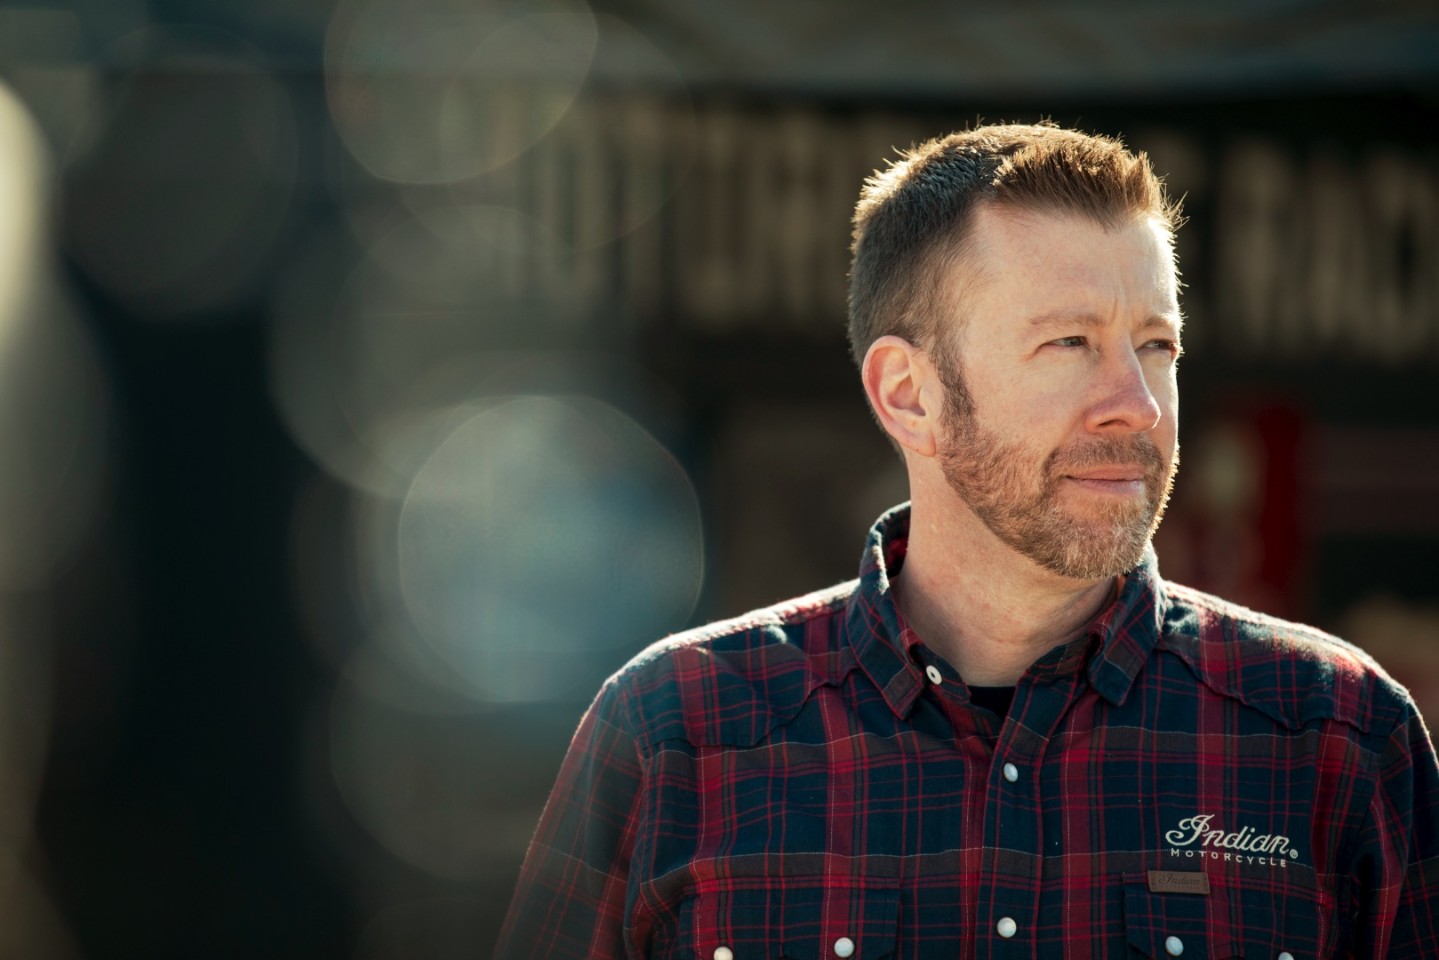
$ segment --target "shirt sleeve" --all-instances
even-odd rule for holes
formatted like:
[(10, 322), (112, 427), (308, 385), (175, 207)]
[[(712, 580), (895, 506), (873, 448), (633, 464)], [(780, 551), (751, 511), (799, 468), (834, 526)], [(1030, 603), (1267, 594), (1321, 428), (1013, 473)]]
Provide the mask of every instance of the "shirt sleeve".
[(643, 795), (643, 765), (636, 739), (624, 716), (622, 690), (611, 680), (585, 714), (572, 741), (529, 848), (494, 954), (495, 960), (590, 958), (597, 960), (639, 956), (626, 950), (628, 880)]
[(1411, 704), (1407, 718), (1391, 734), (1382, 758), (1379, 785), (1372, 801), (1365, 833), (1360, 846), (1363, 869), (1358, 873), (1359, 919), (1355, 956), (1368, 958), (1439, 957), (1439, 762), (1423, 720)]

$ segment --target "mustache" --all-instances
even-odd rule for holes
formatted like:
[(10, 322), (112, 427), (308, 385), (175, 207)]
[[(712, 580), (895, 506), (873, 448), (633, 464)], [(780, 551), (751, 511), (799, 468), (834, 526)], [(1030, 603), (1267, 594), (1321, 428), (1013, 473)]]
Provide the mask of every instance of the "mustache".
[(1156, 481), (1160, 479), (1168, 467), (1168, 463), (1150, 438), (1142, 433), (1125, 437), (1114, 436), (1089, 438), (1075, 442), (1051, 452), (1045, 461), (1045, 476), (1056, 480), (1060, 475), (1077, 470), (1109, 466), (1140, 465), (1147, 480)]

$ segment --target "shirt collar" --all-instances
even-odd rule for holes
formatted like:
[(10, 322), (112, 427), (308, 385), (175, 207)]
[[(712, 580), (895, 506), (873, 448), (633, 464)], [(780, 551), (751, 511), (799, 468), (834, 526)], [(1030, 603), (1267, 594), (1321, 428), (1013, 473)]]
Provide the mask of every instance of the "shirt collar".
[[(861, 561), (858, 586), (848, 602), (845, 621), (847, 637), (858, 662), (897, 716), (906, 717), (926, 683), (921, 665), (911, 650), (918, 639), (905, 625), (894, 603), (891, 578), (902, 566), (907, 548), (910, 519), (910, 504), (904, 503), (884, 513), (869, 531)], [(1093, 620), (1082, 639), (1044, 655), (1031, 670), (1041, 676), (1070, 673), (1088, 663), (1089, 684), (1104, 698), (1117, 706), (1125, 700), (1134, 680), (1157, 642), (1167, 603), (1153, 548), (1147, 546), (1142, 561), (1127, 574), (1117, 598)]]

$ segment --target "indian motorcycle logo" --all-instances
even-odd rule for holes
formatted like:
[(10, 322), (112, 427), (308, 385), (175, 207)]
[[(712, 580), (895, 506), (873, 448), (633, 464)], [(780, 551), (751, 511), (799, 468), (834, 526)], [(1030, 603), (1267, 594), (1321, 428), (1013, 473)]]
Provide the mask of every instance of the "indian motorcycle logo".
[(1227, 832), (1222, 829), (1212, 828), (1213, 814), (1203, 814), (1181, 820), (1176, 829), (1166, 832), (1163, 839), (1170, 845), (1170, 856), (1191, 859), (1210, 859), (1287, 868), (1288, 861), (1299, 859), (1299, 852), (1293, 848), (1289, 837), (1277, 834), (1259, 834), (1252, 827), (1244, 826), (1237, 832)]

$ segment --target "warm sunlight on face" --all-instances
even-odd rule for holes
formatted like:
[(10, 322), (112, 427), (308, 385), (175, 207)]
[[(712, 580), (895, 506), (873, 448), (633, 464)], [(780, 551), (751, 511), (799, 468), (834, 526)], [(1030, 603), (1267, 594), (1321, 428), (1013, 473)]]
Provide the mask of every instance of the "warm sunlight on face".
[(953, 382), (957, 373), (974, 405), (969, 409), (951, 393), (940, 456), (949, 485), (998, 539), (1049, 571), (1077, 579), (1100, 579), (1136, 566), (1161, 517), (1177, 462), (1177, 364), (1180, 322), (1175, 271), (1168, 235), (1156, 222), (1139, 218), (1115, 230), (1078, 216), (999, 211), (991, 207), (977, 211), (973, 250), (963, 267), (979, 282), (967, 285), (966, 320), (957, 338), (960, 371), (945, 371)]

